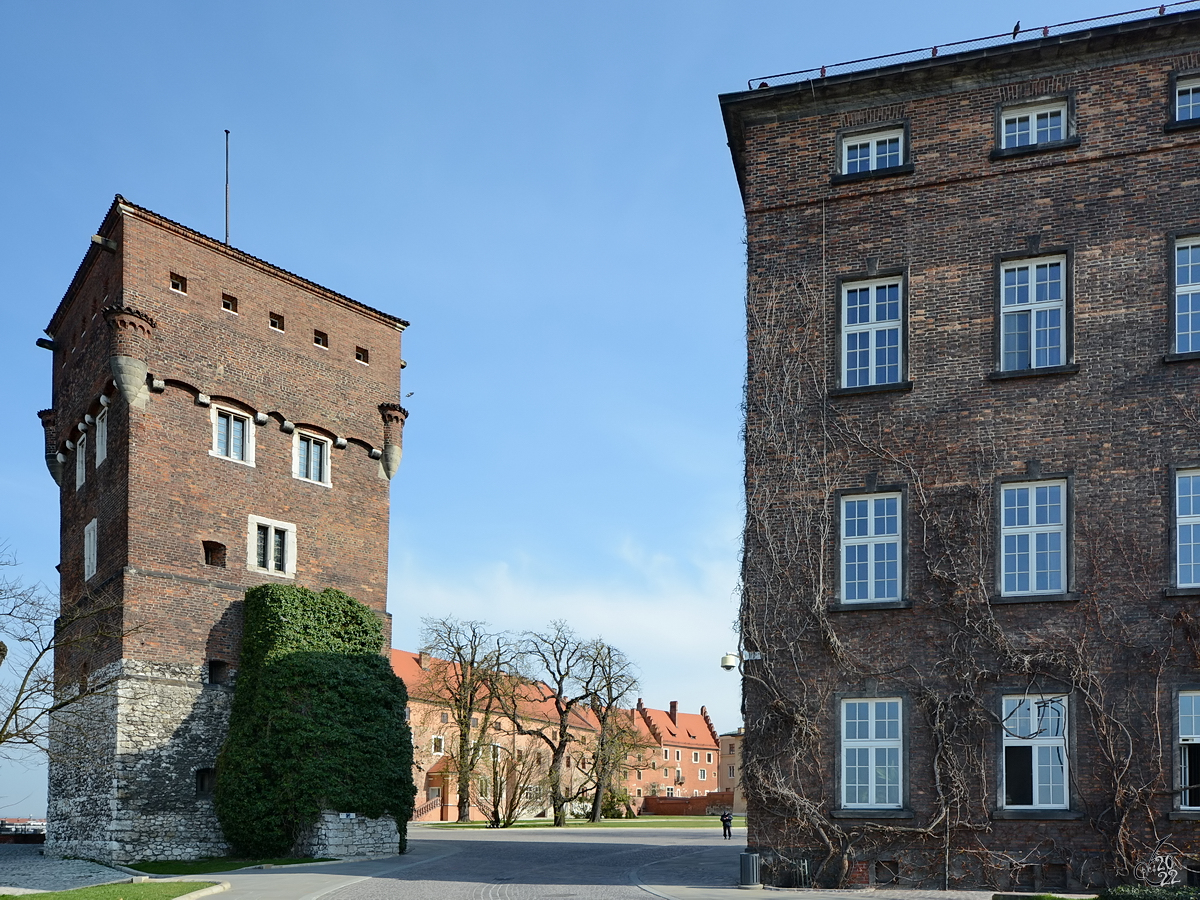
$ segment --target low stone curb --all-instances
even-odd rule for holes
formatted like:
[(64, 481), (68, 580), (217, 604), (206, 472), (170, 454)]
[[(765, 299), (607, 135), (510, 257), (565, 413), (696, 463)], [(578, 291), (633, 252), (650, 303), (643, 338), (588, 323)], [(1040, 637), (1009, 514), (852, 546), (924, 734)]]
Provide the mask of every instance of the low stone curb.
[(226, 891), (231, 888), (231, 884), (225, 880), (205, 888), (182, 895), (174, 900), (191, 900)]

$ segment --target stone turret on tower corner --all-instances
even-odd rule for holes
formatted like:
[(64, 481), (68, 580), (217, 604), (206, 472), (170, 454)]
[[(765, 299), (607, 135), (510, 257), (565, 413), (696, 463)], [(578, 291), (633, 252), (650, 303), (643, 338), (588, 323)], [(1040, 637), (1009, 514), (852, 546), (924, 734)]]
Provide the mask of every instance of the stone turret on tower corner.
[(269, 581), (341, 589), (386, 617), (389, 486), (399, 464), (405, 411), (400, 405), (401, 335), (407, 323), (177, 224), (117, 196), (46, 330), (54, 356), (52, 407), (39, 413), (46, 431), (46, 463), (59, 485), (61, 505), (61, 595), (65, 612), (82, 603), (110, 606), (120, 625), (81, 651), (55, 660), (60, 680), (116, 678), (116, 689), (77, 713), (97, 718), (105, 727), (88, 728), (88, 748), (68, 747), (73, 728), (59, 728), (60, 754), (51, 761), (48, 852), (111, 861), (215, 855), (226, 850), (211, 801), (211, 773), (224, 733), (240, 645), (242, 596), (247, 588)]

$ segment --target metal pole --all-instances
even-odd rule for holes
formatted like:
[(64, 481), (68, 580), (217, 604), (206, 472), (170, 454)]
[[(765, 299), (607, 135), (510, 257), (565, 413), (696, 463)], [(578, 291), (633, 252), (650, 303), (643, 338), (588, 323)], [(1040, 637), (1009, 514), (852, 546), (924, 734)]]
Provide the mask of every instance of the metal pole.
[(225, 240), (225, 244), (229, 245), (229, 140), (230, 130), (226, 129), (225, 132)]

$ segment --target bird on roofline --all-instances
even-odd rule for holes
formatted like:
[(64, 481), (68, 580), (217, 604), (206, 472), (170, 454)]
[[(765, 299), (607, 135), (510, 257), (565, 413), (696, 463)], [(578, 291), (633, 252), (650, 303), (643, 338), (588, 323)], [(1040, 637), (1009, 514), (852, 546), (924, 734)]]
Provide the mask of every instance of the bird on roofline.
[(1020, 21), (1018, 20), (1014, 27), (1012, 34), (1012, 39), (1016, 39), (1021, 29), (1020, 25)]

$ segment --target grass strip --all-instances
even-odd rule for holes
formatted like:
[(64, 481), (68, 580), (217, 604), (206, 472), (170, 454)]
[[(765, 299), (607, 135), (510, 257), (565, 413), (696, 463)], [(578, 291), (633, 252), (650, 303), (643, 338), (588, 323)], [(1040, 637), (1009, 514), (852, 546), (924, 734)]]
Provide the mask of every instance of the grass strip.
[(252, 866), (266, 865), (279, 866), (299, 865), (317, 862), (331, 861), (332, 858), (293, 858), (249, 859), (221, 857), (179, 861), (144, 861), (130, 864), (126, 867), (152, 875), (192, 875), (231, 871)]
[(8, 900), (12, 898), (27, 900), (34, 895), (40, 900), (111, 900), (169, 900), (211, 886), (212, 882), (131, 883), (126, 882), (73, 889), (64, 891), (17, 895), (0, 894), (0, 900)]

